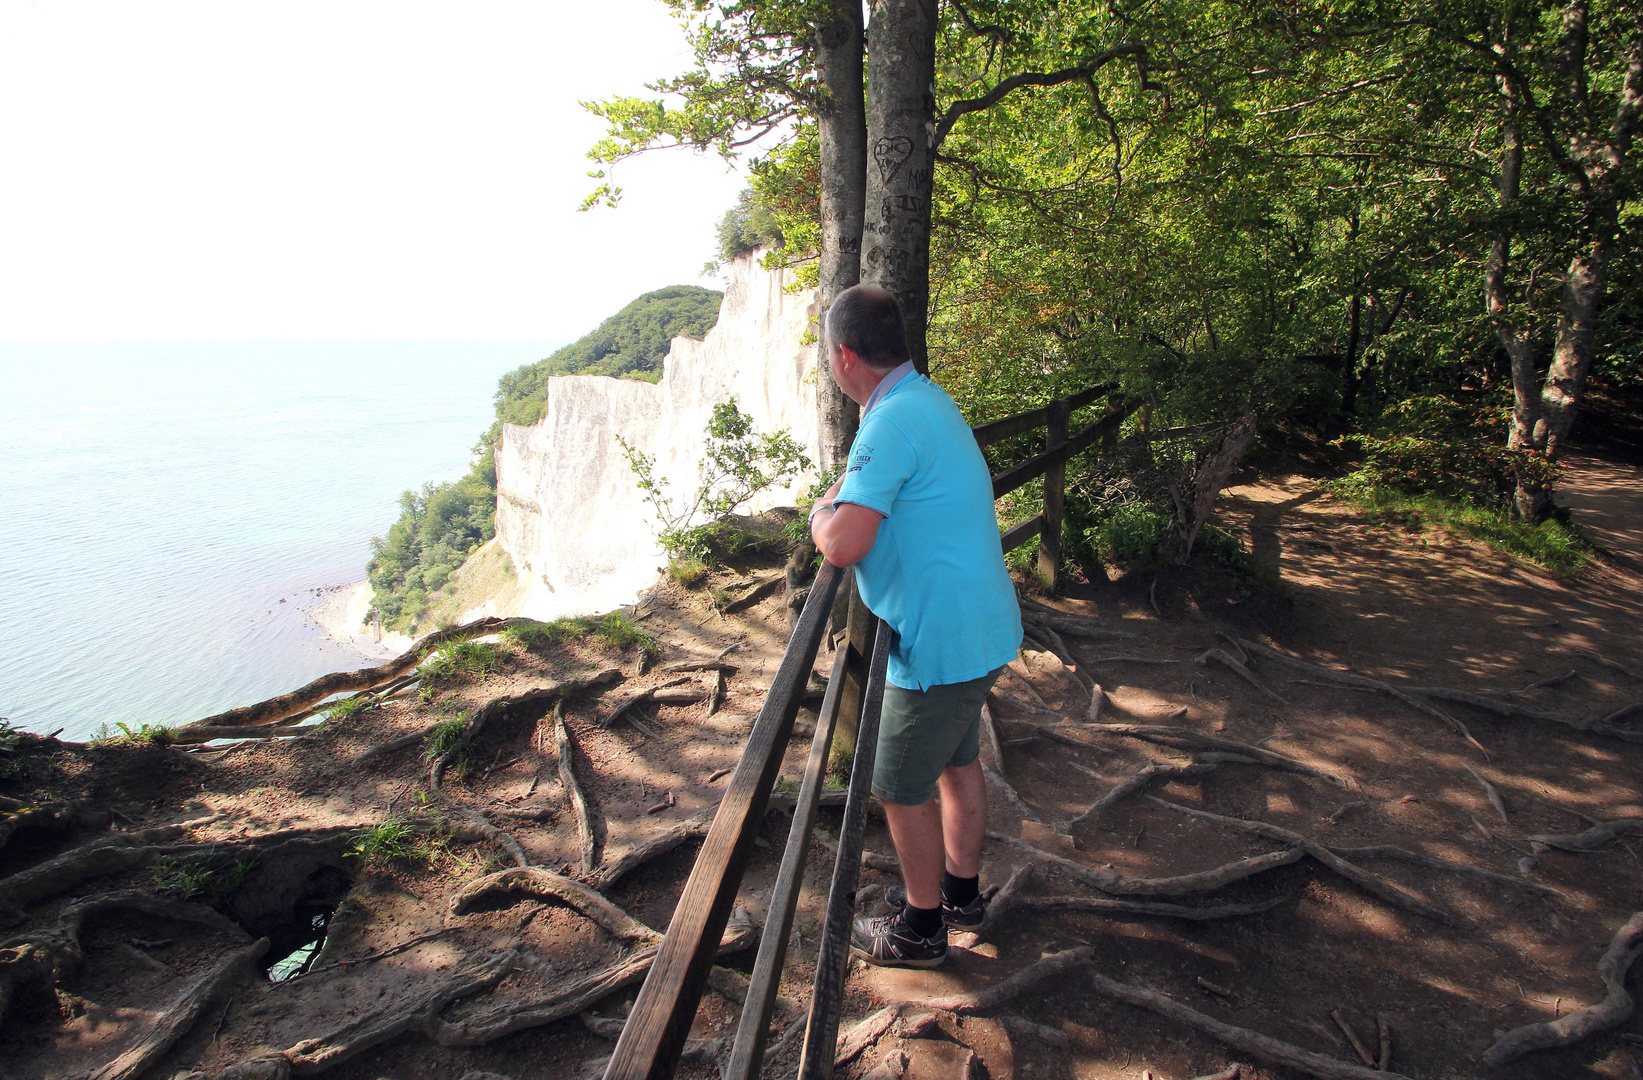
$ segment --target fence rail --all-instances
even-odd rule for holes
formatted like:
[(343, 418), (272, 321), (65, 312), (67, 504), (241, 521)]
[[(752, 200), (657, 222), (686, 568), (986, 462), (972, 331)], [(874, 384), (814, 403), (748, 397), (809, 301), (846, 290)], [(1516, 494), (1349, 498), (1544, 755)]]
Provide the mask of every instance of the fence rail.
[[(828, 1080), (832, 1073), (866, 813), (892, 634), (888, 626), (859, 609), (851, 611), (847, 638), (838, 642), (777, 879), (771, 893), (764, 930), (740, 1020), (722, 1080), (751, 1080), (758, 1077), (831, 746), (839, 729), (856, 722), (850, 778), (817, 961), (798, 1080)], [(666, 1080), (674, 1073), (763, 818), (845, 571), (823, 563), (649, 972), (628, 1017), (604, 1076), (606, 1080)], [(1110, 396), (1104, 416), (1069, 438), (1067, 430), (1070, 414), (1112, 390), (1099, 385), (973, 429), (981, 447), (1044, 427), (1045, 451), (992, 477), (995, 499), (1039, 477), (1045, 478), (1043, 512), (1006, 530), (1001, 541), (1007, 551), (1035, 535), (1041, 536), (1040, 571), (1052, 583), (1059, 579), (1061, 555), (1059, 543), (1067, 459), (1115, 433), (1140, 401)], [(865, 678), (849, 675), (853, 663), (865, 662)]]

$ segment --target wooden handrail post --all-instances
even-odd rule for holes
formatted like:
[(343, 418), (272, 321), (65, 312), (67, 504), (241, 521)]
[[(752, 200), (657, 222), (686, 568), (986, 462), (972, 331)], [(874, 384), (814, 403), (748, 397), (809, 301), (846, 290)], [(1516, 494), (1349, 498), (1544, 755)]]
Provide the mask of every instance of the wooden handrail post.
[[(1038, 574), (1052, 593), (1059, 588), (1062, 559), (1061, 530), (1065, 499), (1066, 464), (1064, 459), (1050, 463), (1043, 476), (1043, 524), (1039, 539)], [(1066, 398), (1050, 403), (1048, 410), (1046, 452), (1052, 451), (1067, 441), (1069, 411)]]
[(878, 620), (860, 599), (853, 570), (848, 573), (841, 591), (847, 593), (849, 602), (846, 637), (838, 646), (848, 650), (844, 676), (844, 683), (829, 761), (830, 771), (836, 775), (844, 772), (854, 755), (860, 723), (861, 704), (865, 696), (869, 659), (873, 652)]

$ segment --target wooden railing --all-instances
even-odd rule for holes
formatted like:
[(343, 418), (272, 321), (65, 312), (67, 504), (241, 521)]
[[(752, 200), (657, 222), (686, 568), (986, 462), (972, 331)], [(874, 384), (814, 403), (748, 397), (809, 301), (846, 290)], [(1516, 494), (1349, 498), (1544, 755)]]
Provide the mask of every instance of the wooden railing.
[[(758, 1077), (831, 747), (842, 723), (856, 722), (848, 790), (818, 954), (798, 1080), (827, 1080), (832, 1073), (867, 806), (892, 634), (888, 626), (862, 610), (851, 611), (846, 637), (838, 642), (779, 871), (767, 907), (766, 922), (740, 1020), (723, 1073), (724, 1080), (751, 1080)], [(655, 960), (628, 1017), (604, 1076), (608, 1080), (661, 1080), (673, 1076), (758, 833), (845, 572), (823, 562), (774, 679), (675, 910)], [(1043, 512), (1005, 531), (1001, 542), (1007, 551), (1035, 535), (1041, 537), (1040, 572), (1053, 582), (1060, 579), (1060, 533), (1067, 459), (1116, 432), (1138, 402), (1112, 397), (1102, 418), (1068, 437), (1069, 416), (1110, 390), (1101, 385), (1058, 399), (1043, 407), (973, 428), (980, 447), (1045, 428), (1045, 450), (993, 476), (994, 499), (1043, 476)], [(849, 676), (853, 663), (866, 670)]]

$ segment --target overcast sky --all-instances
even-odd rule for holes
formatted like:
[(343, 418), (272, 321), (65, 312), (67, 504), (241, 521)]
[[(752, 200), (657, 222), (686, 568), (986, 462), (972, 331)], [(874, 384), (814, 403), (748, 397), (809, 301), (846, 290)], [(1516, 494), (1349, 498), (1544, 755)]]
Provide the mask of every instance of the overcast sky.
[(642, 291), (699, 278), (713, 251), (713, 228), (745, 182), (717, 158), (662, 151), (619, 167), (624, 201), (618, 210), (575, 211), (593, 183), (584, 153), (603, 127), (578, 101), (643, 91), (645, 81), (681, 70), (688, 60), (682, 35), (659, 0), (471, 0), (461, 4), (330, 0), (324, 2), (0, 0), (0, 340), (287, 339), (571, 339)]

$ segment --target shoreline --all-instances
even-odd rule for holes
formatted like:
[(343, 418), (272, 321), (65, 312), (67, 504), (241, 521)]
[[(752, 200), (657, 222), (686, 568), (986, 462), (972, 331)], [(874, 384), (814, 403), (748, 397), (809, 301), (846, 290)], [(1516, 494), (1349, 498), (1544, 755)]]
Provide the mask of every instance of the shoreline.
[(349, 646), (369, 660), (384, 661), (400, 655), (414, 642), (409, 636), (393, 631), (382, 632), (373, 625), (367, 626), (366, 619), (370, 610), (373, 592), (368, 580), (333, 587), (320, 599), (305, 610), (305, 614), (333, 640)]

